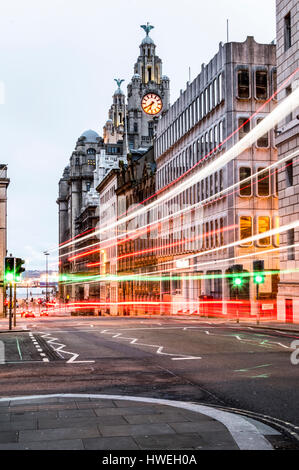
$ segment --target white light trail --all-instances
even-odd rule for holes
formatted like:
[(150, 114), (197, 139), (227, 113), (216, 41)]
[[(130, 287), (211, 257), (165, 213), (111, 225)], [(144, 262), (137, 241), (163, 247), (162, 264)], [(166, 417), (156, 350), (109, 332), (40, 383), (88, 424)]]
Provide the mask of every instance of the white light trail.
[[(144, 214), (150, 210), (156, 207), (163, 202), (171, 199), (203, 179), (214, 173), (226, 165), (252, 145), (261, 137), (274, 127), (295, 109), (299, 106), (299, 86), (287, 97), (269, 114), (245, 136), (231, 148), (229, 149), (215, 161), (212, 162), (192, 176), (188, 176), (181, 182), (177, 186), (158, 197), (158, 199), (124, 217), (113, 223), (93, 232), (93, 233), (80, 238), (80, 242), (88, 239), (94, 236), (116, 228), (116, 227)], [(74, 240), (62, 246), (65, 248), (74, 244)]]

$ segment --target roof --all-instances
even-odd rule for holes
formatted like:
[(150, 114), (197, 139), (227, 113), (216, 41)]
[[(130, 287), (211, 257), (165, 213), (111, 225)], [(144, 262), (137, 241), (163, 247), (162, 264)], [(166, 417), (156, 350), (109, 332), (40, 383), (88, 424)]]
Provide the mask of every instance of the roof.
[(89, 143), (96, 143), (98, 138), (100, 137), (98, 133), (90, 129), (86, 131), (82, 133), (83, 134), (79, 137), (85, 137), (85, 141)]

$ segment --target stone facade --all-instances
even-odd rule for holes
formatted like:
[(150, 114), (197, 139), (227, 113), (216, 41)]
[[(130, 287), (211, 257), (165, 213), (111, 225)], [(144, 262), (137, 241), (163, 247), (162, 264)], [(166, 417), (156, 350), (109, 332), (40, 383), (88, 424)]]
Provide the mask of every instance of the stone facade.
[[(233, 264), (242, 264), (246, 273), (252, 273), (254, 259), (264, 259), (266, 269), (278, 270), (278, 254), (272, 251), (277, 245), (277, 239), (273, 237), (246, 244), (242, 243), (242, 239), (269, 230), (277, 224), (278, 204), (274, 175), (261, 173), (247, 184), (230, 190), (225, 190), (260, 171), (278, 159), (272, 130), (255, 144), (222, 168), (203, 178), (197, 183), (160, 207), (162, 216), (193, 206), (185, 215), (173, 216), (161, 227), (159, 238), (164, 249), (159, 251), (158, 271), (171, 277), (177, 275), (183, 279), (166, 280), (161, 286), (161, 302), (173, 300), (172, 313), (178, 310), (204, 313), (199, 305), (200, 297), (207, 296), (215, 301), (213, 309), (214, 313), (230, 314), (230, 299), (243, 298), (246, 313), (256, 314), (255, 291), (251, 275), (247, 277), (238, 293), (233, 291), (227, 275)], [(267, 101), (275, 89), (276, 64), (275, 45), (257, 43), (252, 36), (243, 43), (220, 43), (219, 51), (207, 65), (202, 65), (201, 73), (187, 87), (158, 124), (155, 150), (157, 165), (157, 190), (163, 189), (186, 172), (191, 175), (201, 171), (210, 163), (215, 161), (276, 107), (276, 100)], [(260, 288), (259, 296), (268, 306), (261, 308), (275, 310), (275, 299), (277, 288), (277, 276), (266, 276), (266, 281)], [(251, 121), (246, 122), (253, 113), (257, 113)], [(227, 246), (239, 239), (239, 244)]]
[[(280, 226), (299, 220), (299, 107), (278, 125), (276, 143), (278, 150), (278, 158), (282, 159), (289, 155), (290, 159), (284, 162), (278, 178), (279, 208)], [(278, 100), (281, 101), (299, 86), (299, 0), (276, 0), (277, 44), (277, 88), (282, 88), (278, 95)], [(288, 322), (299, 322), (299, 247), (293, 245), (298, 245), (299, 239), (299, 229), (295, 228), (281, 233), (280, 238), (281, 251), (280, 264), (281, 272), (278, 293), (278, 319)]]
[[(170, 97), (169, 78), (162, 74), (162, 61), (156, 54), (156, 46), (148, 33), (140, 45), (140, 54), (134, 67), (134, 74), (127, 88), (127, 136), (129, 149), (148, 148), (153, 145), (153, 139), (158, 118), (168, 110)], [(161, 98), (163, 105), (161, 111), (154, 116), (148, 114), (143, 111), (141, 104), (142, 98), (148, 93), (155, 93)]]

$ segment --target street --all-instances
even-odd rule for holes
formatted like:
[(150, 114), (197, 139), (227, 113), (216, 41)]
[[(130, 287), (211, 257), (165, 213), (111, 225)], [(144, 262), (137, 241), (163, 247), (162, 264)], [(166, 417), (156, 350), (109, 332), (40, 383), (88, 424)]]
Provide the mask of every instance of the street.
[(227, 408), (235, 408), (254, 413), (256, 417), (271, 417), (273, 424), (278, 424), (294, 432), (299, 424), (298, 366), (291, 364), (291, 342), (299, 338), (299, 333), (262, 329), (224, 322), (173, 318), (132, 318), (84, 317), (50, 318), (20, 320), (18, 327), (29, 329), (16, 333), (2, 333), (1, 338), (5, 347), (5, 363), (0, 365), (1, 397), (53, 393), (97, 393), (140, 396), (193, 402)]

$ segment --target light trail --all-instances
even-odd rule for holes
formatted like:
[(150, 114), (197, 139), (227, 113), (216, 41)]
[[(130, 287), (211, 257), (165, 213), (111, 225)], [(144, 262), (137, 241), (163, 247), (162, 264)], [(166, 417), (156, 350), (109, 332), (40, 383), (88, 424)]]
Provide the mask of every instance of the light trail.
[[(232, 247), (239, 245), (245, 245), (250, 242), (269, 237), (294, 228), (299, 227), (299, 219), (288, 224), (279, 227), (244, 239), (236, 241), (226, 245), (218, 247), (202, 252), (198, 252), (194, 254), (185, 257), (179, 258), (178, 257), (179, 261), (185, 261), (212, 253)], [(100, 280), (104, 280), (99, 276), (93, 276), (89, 277), (83, 277), (82, 280), (84, 282), (97, 282)], [(136, 280), (140, 279), (140, 274), (132, 274), (130, 280)], [(114, 277), (109, 277), (109, 279), (105, 278), (105, 280), (117, 280), (119, 279), (119, 275)], [(169, 263), (171, 261), (167, 261), (158, 266), (162, 266)], [(171, 268), (166, 270), (169, 271), (176, 270), (179, 268)], [(156, 274), (160, 271), (156, 271), (155, 274)], [(96, 277), (95, 281), (93, 279)]]
[[(161, 218), (157, 221), (152, 224), (148, 224), (147, 226), (138, 227), (134, 230), (127, 232), (124, 234), (115, 235), (113, 238), (98, 242), (95, 245), (103, 244), (121, 237), (132, 234), (135, 234), (134, 238), (140, 237), (142, 233), (137, 234), (136, 232), (140, 231), (146, 227), (146, 231), (154, 230), (156, 226), (170, 219), (177, 217), (193, 210), (199, 207), (204, 207), (210, 203), (214, 202), (234, 193), (224, 194), (233, 189), (239, 190), (240, 185), (244, 186), (243, 185), (269, 170), (269, 172), (284, 163), (284, 162), (294, 158), (299, 155), (299, 150), (297, 150), (292, 153), (288, 155), (268, 166), (246, 178), (228, 187), (223, 189), (217, 193), (201, 201), (188, 206), (176, 212)], [(65, 254), (58, 256), (61, 257), (66, 256), (73, 253), (81, 250), (85, 248), (79, 248)], [(120, 241), (124, 243), (130, 240), (130, 238), (128, 238)], [(279, 168), (274, 171), (282, 171), (285, 167)], [(115, 246), (115, 243), (108, 246)], [(271, 176), (275, 173), (273, 172), (270, 176)], [(253, 183), (256, 184), (257, 182)]]
[[(298, 107), (299, 103), (299, 86), (287, 97), (267, 116), (237, 143), (233, 147), (228, 150), (215, 161), (209, 163), (206, 167), (201, 169), (198, 173), (188, 177), (176, 187), (146, 206), (136, 210), (130, 215), (124, 217), (109, 225), (95, 231), (93, 234), (85, 235), (80, 241), (88, 239), (92, 236), (101, 234), (105, 232), (113, 229), (137, 217), (142, 215), (161, 204), (161, 203), (174, 197), (221, 168), (247, 149), (258, 139), (264, 135), (285, 117)], [(64, 247), (70, 246), (73, 243), (66, 243)]]

